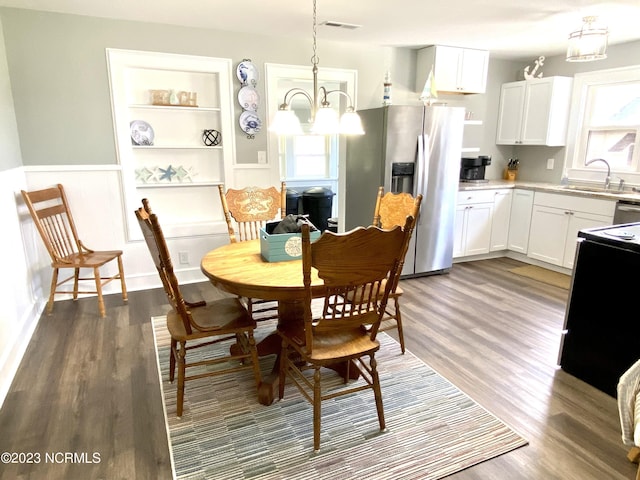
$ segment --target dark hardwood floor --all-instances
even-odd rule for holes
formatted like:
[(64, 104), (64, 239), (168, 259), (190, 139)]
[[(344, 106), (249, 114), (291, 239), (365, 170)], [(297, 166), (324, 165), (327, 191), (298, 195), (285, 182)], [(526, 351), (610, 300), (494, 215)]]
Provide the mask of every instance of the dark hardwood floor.
[[(456, 264), (450, 274), (403, 280), (402, 307), (407, 348), (492, 413), (512, 427), (531, 443), (527, 446), (449, 477), (456, 480), (495, 479), (552, 479), (573, 480), (634, 479), (636, 467), (626, 459), (627, 448), (622, 446), (616, 400), (558, 369), (556, 365), (567, 291), (510, 273), (509, 269), (523, 264), (504, 258)], [(31, 463), (0, 463), (0, 479), (170, 479), (171, 467), (161, 401), (150, 318), (166, 311), (166, 299), (160, 289), (130, 293), (128, 306), (119, 295), (106, 296), (107, 318), (102, 319), (96, 314), (95, 298), (57, 302), (52, 316), (42, 316), (0, 413), (0, 452), (31, 453)], [(220, 295), (205, 282), (184, 287), (188, 300), (212, 299)]]

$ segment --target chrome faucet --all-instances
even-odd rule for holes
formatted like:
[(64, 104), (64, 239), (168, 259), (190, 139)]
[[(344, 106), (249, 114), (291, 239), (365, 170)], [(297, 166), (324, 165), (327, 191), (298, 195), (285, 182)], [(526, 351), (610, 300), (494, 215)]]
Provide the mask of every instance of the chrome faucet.
[(605, 159), (601, 158), (596, 158), (585, 162), (585, 166), (587, 166), (595, 162), (599, 161), (604, 163), (607, 167), (607, 175), (605, 179), (604, 189), (607, 190), (610, 188), (611, 174), (611, 169), (609, 164)]

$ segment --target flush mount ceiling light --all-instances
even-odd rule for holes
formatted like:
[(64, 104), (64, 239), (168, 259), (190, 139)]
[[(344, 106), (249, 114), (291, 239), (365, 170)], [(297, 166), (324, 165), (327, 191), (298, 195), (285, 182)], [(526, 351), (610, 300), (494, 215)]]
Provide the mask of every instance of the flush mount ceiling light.
[[(317, 46), (316, 33), (316, 0), (313, 0), (313, 55), (311, 59), (312, 63), (313, 83), (313, 92), (310, 93), (301, 88), (292, 88), (285, 93), (284, 99), (274, 117), (270, 130), (279, 135), (303, 134), (303, 131), (298, 118), (290, 107), (292, 98), (300, 94), (309, 101), (311, 108), (311, 133), (320, 135), (335, 134), (359, 135), (364, 134), (360, 117), (356, 112), (351, 98), (347, 93), (340, 90), (327, 90), (324, 86), (318, 87), (318, 57), (316, 53)], [(332, 109), (327, 97), (333, 93), (345, 96), (348, 100), (348, 105), (344, 114), (339, 118), (338, 113)]]
[(607, 57), (606, 52), (608, 40), (608, 28), (595, 24), (597, 17), (593, 16), (585, 16), (583, 20), (582, 28), (578, 31), (572, 32), (569, 36), (569, 43), (567, 52), (566, 61), (573, 62), (583, 62), (599, 60)]

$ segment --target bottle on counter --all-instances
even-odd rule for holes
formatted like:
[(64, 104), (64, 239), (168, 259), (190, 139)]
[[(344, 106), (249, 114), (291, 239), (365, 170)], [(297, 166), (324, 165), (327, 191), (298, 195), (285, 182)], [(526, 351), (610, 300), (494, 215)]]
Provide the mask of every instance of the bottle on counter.
[(388, 70), (385, 74), (384, 80), (383, 99), (383, 105), (390, 105), (392, 104), (391, 97), (391, 89), (392, 85), (389, 71)]

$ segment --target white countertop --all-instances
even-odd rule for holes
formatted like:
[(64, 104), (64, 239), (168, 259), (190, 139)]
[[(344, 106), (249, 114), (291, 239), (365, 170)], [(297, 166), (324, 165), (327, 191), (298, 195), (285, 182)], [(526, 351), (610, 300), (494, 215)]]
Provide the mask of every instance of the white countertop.
[[(545, 191), (555, 193), (613, 200), (626, 200), (640, 202), (640, 193), (634, 192), (630, 190), (626, 190), (622, 193), (618, 193), (614, 188), (609, 191), (599, 191), (599, 186), (584, 186), (585, 190), (580, 190), (579, 186), (571, 184), (568, 186), (564, 185), (541, 182), (511, 181), (505, 180), (490, 180), (483, 183), (479, 183), (459, 182), (459, 191), (481, 190), (488, 189), (515, 188), (538, 191)], [(589, 190), (594, 188), (596, 191)]]

